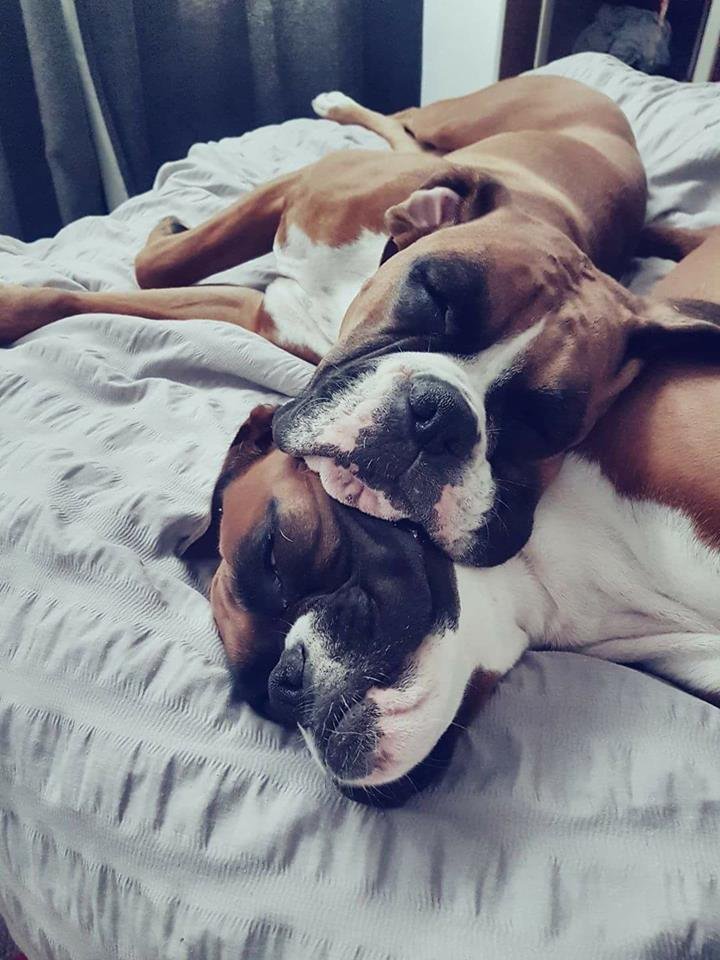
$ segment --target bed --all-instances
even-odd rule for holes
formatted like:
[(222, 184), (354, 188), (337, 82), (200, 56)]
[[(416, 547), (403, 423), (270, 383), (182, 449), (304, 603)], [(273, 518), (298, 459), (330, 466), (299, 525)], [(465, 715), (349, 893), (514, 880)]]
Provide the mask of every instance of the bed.
[[(31, 960), (470, 960), (474, 958), (581, 960), (671, 960), (720, 957), (720, 711), (656, 679), (627, 668), (567, 653), (530, 653), (501, 685), (480, 717), (462, 735), (448, 776), (399, 810), (381, 812), (346, 801), (323, 778), (297, 737), (230, 703), (230, 683), (198, 573), (181, 560), (182, 551), (205, 529), (211, 489), (230, 438), (256, 401), (296, 394), (312, 373), (308, 365), (249, 333), (209, 320), (172, 323), (97, 314), (63, 320), (0, 352), (0, 911), (15, 942)], [(196, 224), (260, 182), (336, 149), (385, 146), (367, 131), (319, 120), (296, 120), (236, 138), (194, 146), (186, 159), (163, 166), (152, 191), (128, 201), (108, 217), (85, 219), (35, 244), (0, 239), (0, 280), (80, 289), (125, 288), (132, 283), (132, 258), (154, 223), (169, 213)], [(688, 227), (720, 222), (720, 90), (646, 77), (603, 55), (580, 54), (541, 69), (586, 81), (615, 98), (632, 122), (651, 182), (649, 213)], [(261, 288), (274, 273), (272, 255), (222, 275)], [(632, 263), (626, 282), (643, 292), (670, 264), (654, 260)]]

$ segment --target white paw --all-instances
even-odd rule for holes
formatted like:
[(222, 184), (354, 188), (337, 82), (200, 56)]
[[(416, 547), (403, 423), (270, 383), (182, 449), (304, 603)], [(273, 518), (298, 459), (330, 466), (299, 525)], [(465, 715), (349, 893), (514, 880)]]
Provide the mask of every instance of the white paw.
[(311, 106), (315, 113), (320, 117), (329, 117), (335, 108), (344, 108), (358, 105), (356, 101), (339, 91), (331, 91), (318, 94), (312, 101)]

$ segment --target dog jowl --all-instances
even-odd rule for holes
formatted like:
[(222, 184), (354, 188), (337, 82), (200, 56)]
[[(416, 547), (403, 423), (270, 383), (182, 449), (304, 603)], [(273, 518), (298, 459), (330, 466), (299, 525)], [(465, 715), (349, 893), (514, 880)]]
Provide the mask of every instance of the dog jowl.
[[(577, 442), (640, 369), (640, 362), (628, 352), (628, 334), (635, 325), (634, 299), (613, 280), (595, 268), (584, 253), (561, 232), (502, 204), (474, 220), (439, 224), (443, 229), (428, 230), (429, 213), (413, 235), (406, 221), (419, 219), (416, 194), (437, 193), (438, 187), (417, 191), (406, 204), (389, 212), (391, 254), (370, 281), (367, 281), (345, 315), (338, 344), (325, 359), (305, 392), (280, 410), (275, 418), (274, 437), (281, 450), (303, 458), (318, 473), (327, 492), (340, 501), (387, 520), (408, 519), (423, 527), (432, 540), (454, 559), (488, 567), (502, 562), (517, 553), (531, 535), (533, 514), (547, 474), (546, 463)], [(442, 219), (449, 199), (433, 200)]]

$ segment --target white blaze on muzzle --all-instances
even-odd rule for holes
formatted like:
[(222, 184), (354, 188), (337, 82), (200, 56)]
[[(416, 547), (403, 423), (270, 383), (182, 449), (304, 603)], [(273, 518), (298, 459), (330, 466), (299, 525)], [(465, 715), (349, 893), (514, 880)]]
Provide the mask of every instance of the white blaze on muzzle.
[[(330, 396), (310, 400), (299, 408), (283, 437), (282, 445), (289, 453), (304, 455), (309, 468), (318, 474), (327, 494), (340, 502), (382, 519), (391, 520), (408, 519), (422, 523), (433, 540), (453, 557), (465, 556), (475, 533), (495, 504), (496, 489), (487, 455), (487, 425), (485, 398), (490, 388), (511, 374), (519, 359), (543, 328), (540, 322), (512, 338), (493, 345), (475, 357), (465, 358), (418, 352), (397, 353), (381, 358), (372, 370), (365, 372)], [(398, 386), (405, 382), (409, 384), (425, 374), (446, 383), (463, 397), (477, 422), (477, 440), (467, 460), (458, 462), (453, 478), (439, 484), (435, 504), (413, 503), (412, 490), (401, 491), (399, 480), (397, 493), (389, 487), (380, 492), (358, 475), (359, 465), (353, 462), (352, 454), (361, 449), (362, 438), (374, 425), (381, 424)], [(383, 457), (382, 436), (374, 439), (378, 447), (378, 461)], [(322, 455), (308, 454), (315, 447)], [(414, 507), (422, 508), (421, 517)]]

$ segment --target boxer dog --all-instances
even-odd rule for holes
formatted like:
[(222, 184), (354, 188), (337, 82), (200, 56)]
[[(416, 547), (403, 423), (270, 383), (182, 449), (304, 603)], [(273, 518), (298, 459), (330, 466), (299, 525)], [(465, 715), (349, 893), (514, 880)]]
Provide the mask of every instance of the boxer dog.
[[(314, 471), (272, 444), (272, 408), (258, 407), (240, 429), (214, 494), (221, 560), (212, 585), (211, 606), (242, 696), (269, 717), (298, 725), (314, 757), (346, 793), (371, 802), (398, 803), (437, 774), (448, 754), (458, 712), (473, 690), (487, 691), (514, 665), (528, 647), (573, 650), (622, 663), (635, 664), (720, 704), (720, 418), (708, 414), (719, 409), (720, 231), (657, 285), (655, 300), (631, 298), (635, 314), (646, 317), (648, 335), (682, 344), (686, 359), (658, 360), (645, 368), (574, 451), (558, 458), (536, 512), (534, 530), (525, 548), (504, 564), (484, 569), (452, 562), (416, 530), (364, 515), (328, 497)], [(679, 321), (697, 338), (692, 342), (675, 332)], [(699, 295), (715, 302), (666, 299)]]
[[(178, 319), (202, 316), (238, 323), (312, 358), (327, 354), (309, 395), (276, 418), (277, 439), (292, 450), (298, 431), (313, 434), (313, 404), (328, 427), (301, 449), (336, 496), (378, 515), (419, 519), (437, 543), (469, 562), (499, 565), (483, 571), (449, 561), (421, 533), (365, 515), (329, 498), (319, 477), (301, 460), (273, 447), (269, 411), (259, 412), (240, 430), (219, 489), (221, 563), (213, 584), (212, 604), (242, 694), (275, 718), (298, 723), (317, 757), (347, 790), (396, 783), (430, 756), (430, 772), (473, 677), (485, 689), (509, 669), (528, 645), (574, 643), (613, 658), (641, 655), (659, 672), (711, 696), (716, 691), (710, 638), (718, 623), (707, 586), (712, 578), (713, 544), (694, 550), (694, 531), (715, 520), (712, 481), (689, 468), (671, 484), (677, 435), (629, 410), (635, 436), (605, 465), (614, 431), (595, 450), (590, 439), (565, 460), (557, 454), (585, 437), (606, 408), (644, 370), (661, 371), (661, 355), (717, 350), (715, 315), (709, 306), (653, 304), (632, 296), (597, 268), (613, 269), (630, 246), (642, 219), (644, 179), (626, 122), (609, 100), (570, 80), (531, 77), (505, 82), (476, 96), (396, 118), (364, 118), (412, 148), (403, 153), (341, 153), (261, 188), (209, 223), (188, 231), (171, 221), (157, 229), (136, 263), (141, 285), (189, 283), (275, 246), (281, 275), (265, 293), (221, 286), (91, 293), (3, 288), (2, 334), (9, 341), (60, 316), (97, 310)], [(697, 397), (676, 421), (703, 466)], [(526, 544), (537, 499), (562, 464), (540, 508), (540, 529), (518, 557), (498, 564)], [(692, 576), (675, 585), (663, 557), (692, 558)], [(628, 477), (632, 454), (652, 450), (658, 436), (668, 447)], [(567, 557), (566, 578), (555, 577), (544, 557)], [(455, 150), (454, 137), (486, 137), (477, 147)], [(632, 507), (612, 526), (626, 484)], [(371, 406), (352, 408), (361, 379)], [(627, 568), (622, 583), (612, 577), (623, 548)], [(649, 496), (657, 510), (636, 510), (634, 500)], [(669, 529), (673, 552), (657, 548)], [(383, 388), (390, 399), (382, 409), (374, 404)], [(575, 544), (579, 516), (583, 521), (583, 544)], [(386, 443), (373, 439), (380, 423)], [(409, 428), (416, 447), (404, 448)]]
[[(3, 288), (0, 299), (6, 341), (60, 316), (93, 310), (173, 319), (208, 317), (240, 324), (311, 360), (323, 359), (309, 388), (276, 416), (275, 437), (280, 448), (307, 461), (332, 496), (381, 518), (413, 520), (451, 557), (479, 565), (500, 564), (527, 542), (544, 475), (541, 462), (577, 444), (641, 367), (649, 345), (659, 342), (625, 290), (610, 278), (634, 249), (645, 211), (646, 180), (629, 125), (618, 107), (601, 93), (563, 77), (527, 76), (506, 80), (476, 94), (383, 117), (334, 92), (315, 99), (316, 112), (342, 123), (359, 122), (383, 136), (394, 151), (344, 151), (263, 185), (211, 220), (189, 231), (172, 218), (156, 229), (135, 263), (140, 291), (84, 293)], [(274, 248), (279, 276), (264, 291), (220, 286), (185, 286)], [(684, 324), (682, 317), (668, 317), (662, 323)]]

